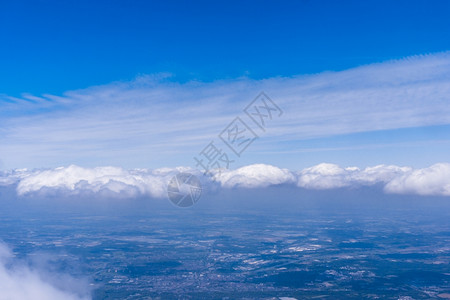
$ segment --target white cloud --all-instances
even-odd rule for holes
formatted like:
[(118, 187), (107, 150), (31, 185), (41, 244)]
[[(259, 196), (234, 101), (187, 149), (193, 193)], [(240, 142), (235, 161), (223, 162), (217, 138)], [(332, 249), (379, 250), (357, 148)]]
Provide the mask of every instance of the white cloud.
[(343, 169), (337, 165), (333, 164), (323, 163), (318, 165), (305, 169), (299, 172), (298, 179), (298, 186), (306, 188), (319, 189), (324, 189), (337, 188), (347, 186), (351, 184), (351, 173), (357, 171), (352, 168), (347, 169)]
[(439, 195), (450, 196), (450, 163), (438, 163), (426, 168), (416, 170), (412, 170), (400, 176), (393, 178), (385, 187), (385, 191), (391, 193), (409, 194), (430, 195)]
[(295, 176), (288, 170), (269, 165), (261, 164), (254, 164), (234, 170), (223, 170), (215, 176), (217, 180), (222, 186), (227, 188), (234, 187), (254, 188), (295, 182)]
[[(30, 267), (15, 260), (11, 251), (4, 243), (0, 243), (0, 300), (11, 300), (84, 300), (92, 298), (84, 292), (79, 296), (80, 290), (72, 291), (63, 290), (58, 288), (43, 277), (42, 274), (49, 275), (44, 272), (42, 273)], [(66, 276), (61, 276), (66, 280), (74, 280)], [(71, 285), (71, 282), (67, 282), (66, 287)]]
[(265, 164), (257, 164), (245, 166), (235, 170), (216, 170), (213, 177), (203, 176), (200, 171), (185, 167), (157, 169), (153, 170), (141, 169), (126, 170), (122, 168), (112, 167), (83, 168), (74, 165), (52, 169), (31, 171), (19, 170), (3, 173), (0, 177), (0, 184), (5, 185), (16, 186), (16, 191), (19, 196), (41, 193), (58, 193), (65, 195), (95, 194), (99, 196), (114, 196), (124, 198), (142, 196), (154, 198), (165, 198), (167, 185), (171, 178), (179, 172), (191, 172), (200, 177), (203, 184), (212, 189), (218, 187), (223, 189), (236, 188), (263, 188), (274, 185), (295, 185), (301, 188), (318, 190), (379, 185), (387, 193), (429, 195), (437, 195), (446, 196), (450, 195), (450, 164), (446, 163), (436, 164), (428, 168), (420, 169), (390, 165), (380, 165), (363, 169), (356, 167), (343, 168), (334, 164), (324, 163), (298, 171), (292, 171)]
[(264, 135), (264, 142), (257, 146), (276, 153), (293, 149), (282, 142), (357, 132), (446, 124), (450, 124), (450, 52), (432, 55), (419, 56), (360, 67), (340, 72), (326, 72), (315, 75), (257, 80), (243, 78), (205, 83), (200, 82), (174, 83), (164, 78), (144, 77), (131, 82), (120, 82), (86, 89), (66, 92), (63, 96), (47, 95), (38, 96), (26, 95), (21, 98), (3, 96), (7, 101), (0, 101), (0, 158), (5, 164), (4, 168), (53, 166), (74, 163), (87, 165), (102, 164), (115, 164), (125, 166), (140, 166), (145, 162), (151, 165), (172, 164), (186, 164), (186, 153), (196, 154), (231, 121), (262, 90), (266, 91), (285, 112), (279, 120), (270, 124), (270, 128)]
[(23, 175), (17, 186), (17, 194), (22, 195), (34, 192), (40, 192), (44, 187), (47, 191), (58, 190), (71, 194), (75, 194), (87, 192), (126, 197), (133, 197), (141, 195), (147, 195), (156, 198), (161, 198), (165, 196), (167, 183), (174, 174), (188, 168), (164, 169), (158, 169), (149, 171), (144, 169), (127, 170), (116, 167), (106, 167), (86, 168), (73, 165), (67, 167), (59, 167), (54, 169), (30, 172), (28, 175)]
[(323, 163), (303, 170), (298, 173), (298, 186), (306, 188), (317, 189), (328, 189), (352, 186), (369, 185), (373, 185), (379, 183), (386, 183), (412, 169), (408, 167), (404, 167), (381, 165), (366, 168), (362, 170), (356, 167), (352, 167), (342, 168), (334, 164)]

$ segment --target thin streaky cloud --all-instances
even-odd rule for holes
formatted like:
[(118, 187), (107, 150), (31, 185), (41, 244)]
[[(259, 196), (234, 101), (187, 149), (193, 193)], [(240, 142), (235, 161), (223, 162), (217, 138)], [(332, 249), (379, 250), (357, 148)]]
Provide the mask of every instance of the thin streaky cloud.
[[(205, 145), (219, 133), (236, 116), (243, 116), (242, 109), (261, 91), (265, 91), (285, 112), (282, 117), (271, 122), (263, 138), (273, 145), (281, 145), (281, 141), (301, 141), (306, 139), (368, 131), (450, 124), (450, 53), (445, 53), (411, 57), (400, 60), (374, 64), (338, 72), (330, 72), (286, 78), (280, 77), (258, 80), (243, 78), (206, 83), (200, 82), (176, 83), (153, 77), (143, 77), (131, 82), (120, 82), (74, 91), (69, 91), (59, 96), (46, 95), (40, 96), (25, 94), (22, 99), (4, 96), (0, 109), (2, 127), (0, 149), (1, 160), (8, 162), (8, 168), (28, 166), (42, 167), (70, 161), (76, 164), (80, 156), (86, 156), (89, 148), (108, 151), (110, 146), (118, 141), (127, 141), (115, 149), (115, 159), (109, 163), (126, 165), (131, 149), (139, 148), (148, 150), (148, 155), (134, 158), (146, 162), (149, 156), (158, 157), (158, 161), (170, 161), (170, 157), (163, 154), (179, 149), (192, 154), (200, 151), (199, 145)], [(289, 151), (281, 146), (274, 151)], [(93, 157), (93, 163), (99, 157)], [(251, 120), (245, 119), (252, 126)], [(187, 159), (182, 164), (190, 163)]]

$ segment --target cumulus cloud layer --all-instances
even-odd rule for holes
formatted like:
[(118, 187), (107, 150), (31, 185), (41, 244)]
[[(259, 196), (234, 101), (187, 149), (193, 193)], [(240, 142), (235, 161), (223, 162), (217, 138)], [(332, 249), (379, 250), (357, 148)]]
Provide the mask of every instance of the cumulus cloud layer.
[(392, 193), (409, 193), (423, 195), (441, 195), (450, 196), (450, 164), (446, 163), (439, 163), (427, 168), (410, 171), (400, 176), (397, 176), (387, 183), (385, 190)]
[(6, 244), (0, 242), (0, 299), (17, 300), (59, 300), (63, 299), (68, 300), (86, 300), (92, 298), (87, 295), (79, 295), (79, 291), (65, 291), (58, 288), (43, 278), (42, 274), (36, 270), (15, 260), (11, 251)]
[(236, 187), (252, 188), (259, 187), (266, 187), (270, 185), (282, 184), (295, 182), (295, 175), (287, 169), (281, 169), (270, 165), (260, 164), (254, 164), (234, 170), (224, 170), (215, 174), (214, 178), (225, 188)]
[(31, 195), (38, 193), (61, 193), (65, 195), (89, 194), (123, 197), (147, 196), (153, 198), (162, 198), (166, 197), (167, 184), (174, 175), (180, 172), (190, 172), (200, 177), (206, 186), (217, 187), (222, 189), (237, 188), (263, 188), (273, 185), (291, 185), (307, 189), (330, 189), (378, 185), (383, 187), (386, 193), (450, 196), (450, 163), (439, 163), (423, 169), (414, 169), (410, 167), (401, 167), (393, 165), (380, 165), (361, 169), (357, 167), (351, 167), (343, 168), (334, 164), (323, 163), (318, 165), (298, 171), (283, 169), (271, 165), (257, 164), (242, 167), (235, 170), (215, 170), (210, 176), (203, 175), (200, 171), (183, 167), (158, 169), (153, 170), (141, 169), (126, 170), (121, 168), (113, 167), (84, 168), (74, 165), (52, 169), (31, 171), (19, 170), (3, 173), (0, 177), (0, 185), (15, 185), (18, 196)]
[(379, 183), (387, 183), (394, 179), (411, 171), (411, 168), (394, 166), (380, 165), (373, 167), (369, 167), (362, 170), (356, 167), (352, 167), (342, 168), (334, 164), (323, 163), (303, 170), (297, 173), (298, 177), (297, 185), (304, 188), (321, 189), (339, 188), (343, 187), (365, 185), (373, 185)]
[(176, 169), (136, 170), (126, 170), (121, 168), (113, 167), (84, 168), (73, 165), (66, 167), (61, 167), (49, 170), (38, 171), (34, 171), (27, 174), (20, 174), (17, 187), (18, 194), (21, 195), (33, 192), (38, 192), (43, 189), (52, 190), (62, 190), (70, 193), (75, 194), (85, 191), (89, 191), (95, 193), (118, 194), (116, 195), (131, 196), (146, 195), (157, 198), (162, 197), (165, 193), (165, 188), (169, 179), (178, 171), (182, 171), (183, 168)]

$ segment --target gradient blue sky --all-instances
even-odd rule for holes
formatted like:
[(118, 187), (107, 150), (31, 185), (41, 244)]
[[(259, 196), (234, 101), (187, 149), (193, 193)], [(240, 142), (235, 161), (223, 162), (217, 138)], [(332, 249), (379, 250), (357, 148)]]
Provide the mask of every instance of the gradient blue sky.
[(450, 50), (450, 3), (446, 1), (85, 1), (22, 1), (0, 1), (0, 92), (13, 96), (23, 93), (41, 94), (45, 93), (60, 94), (66, 91), (122, 80), (132, 80), (136, 75), (170, 72), (176, 75), (174, 79), (182, 81), (196, 79), (204, 81), (248, 76), (255, 79), (315, 73), (327, 70), (342, 70), (361, 65), (414, 55)]
[[(448, 102), (450, 31), (450, 1), (225, 1), (0, 1), (0, 141), (0, 168), (43, 167), (76, 164), (85, 166), (108, 165), (151, 168), (193, 164), (192, 157), (202, 150), (261, 90), (265, 90), (286, 112), (284, 119), (267, 132), (233, 167), (254, 163), (268, 163), (283, 167), (302, 168), (323, 162), (363, 166), (385, 163), (421, 167), (448, 160), (450, 145)], [(301, 122), (303, 110), (306, 117), (313, 115), (309, 121)]]

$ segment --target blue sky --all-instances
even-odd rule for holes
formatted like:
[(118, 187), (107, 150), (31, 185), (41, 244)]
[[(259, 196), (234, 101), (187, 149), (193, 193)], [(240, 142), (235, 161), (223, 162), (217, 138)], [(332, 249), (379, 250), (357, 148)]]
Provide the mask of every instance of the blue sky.
[(259, 1), (252, 2), (180, 1), (151, 2), (147, 1), (76, 1), (12, 1), (0, 3), (0, 131), (0, 169), (54, 167), (74, 164), (90, 167), (112, 165), (128, 168), (192, 166), (196, 155), (227, 126), (260, 91), (264, 90), (285, 112), (282, 118), (275, 120), (243, 156), (235, 160), (233, 168), (255, 163), (264, 163), (292, 169), (299, 169), (325, 162), (361, 167), (386, 164), (426, 167), (438, 162), (448, 161), (450, 112), (448, 106), (450, 75), (450, 18), (450, 2), (444, 1)]
[(18, 97), (22, 93), (42, 94), (47, 93), (55, 94), (119, 80), (132, 80), (136, 75), (169, 72), (175, 75), (174, 80), (185, 81), (196, 79), (205, 81), (246, 76), (256, 79), (314, 73), (330, 70), (342, 70), (361, 65), (414, 55), (445, 51), (450, 48), (450, 3), (446, 1), (131, 1), (18, 1), (0, 1), (0, 93)]

